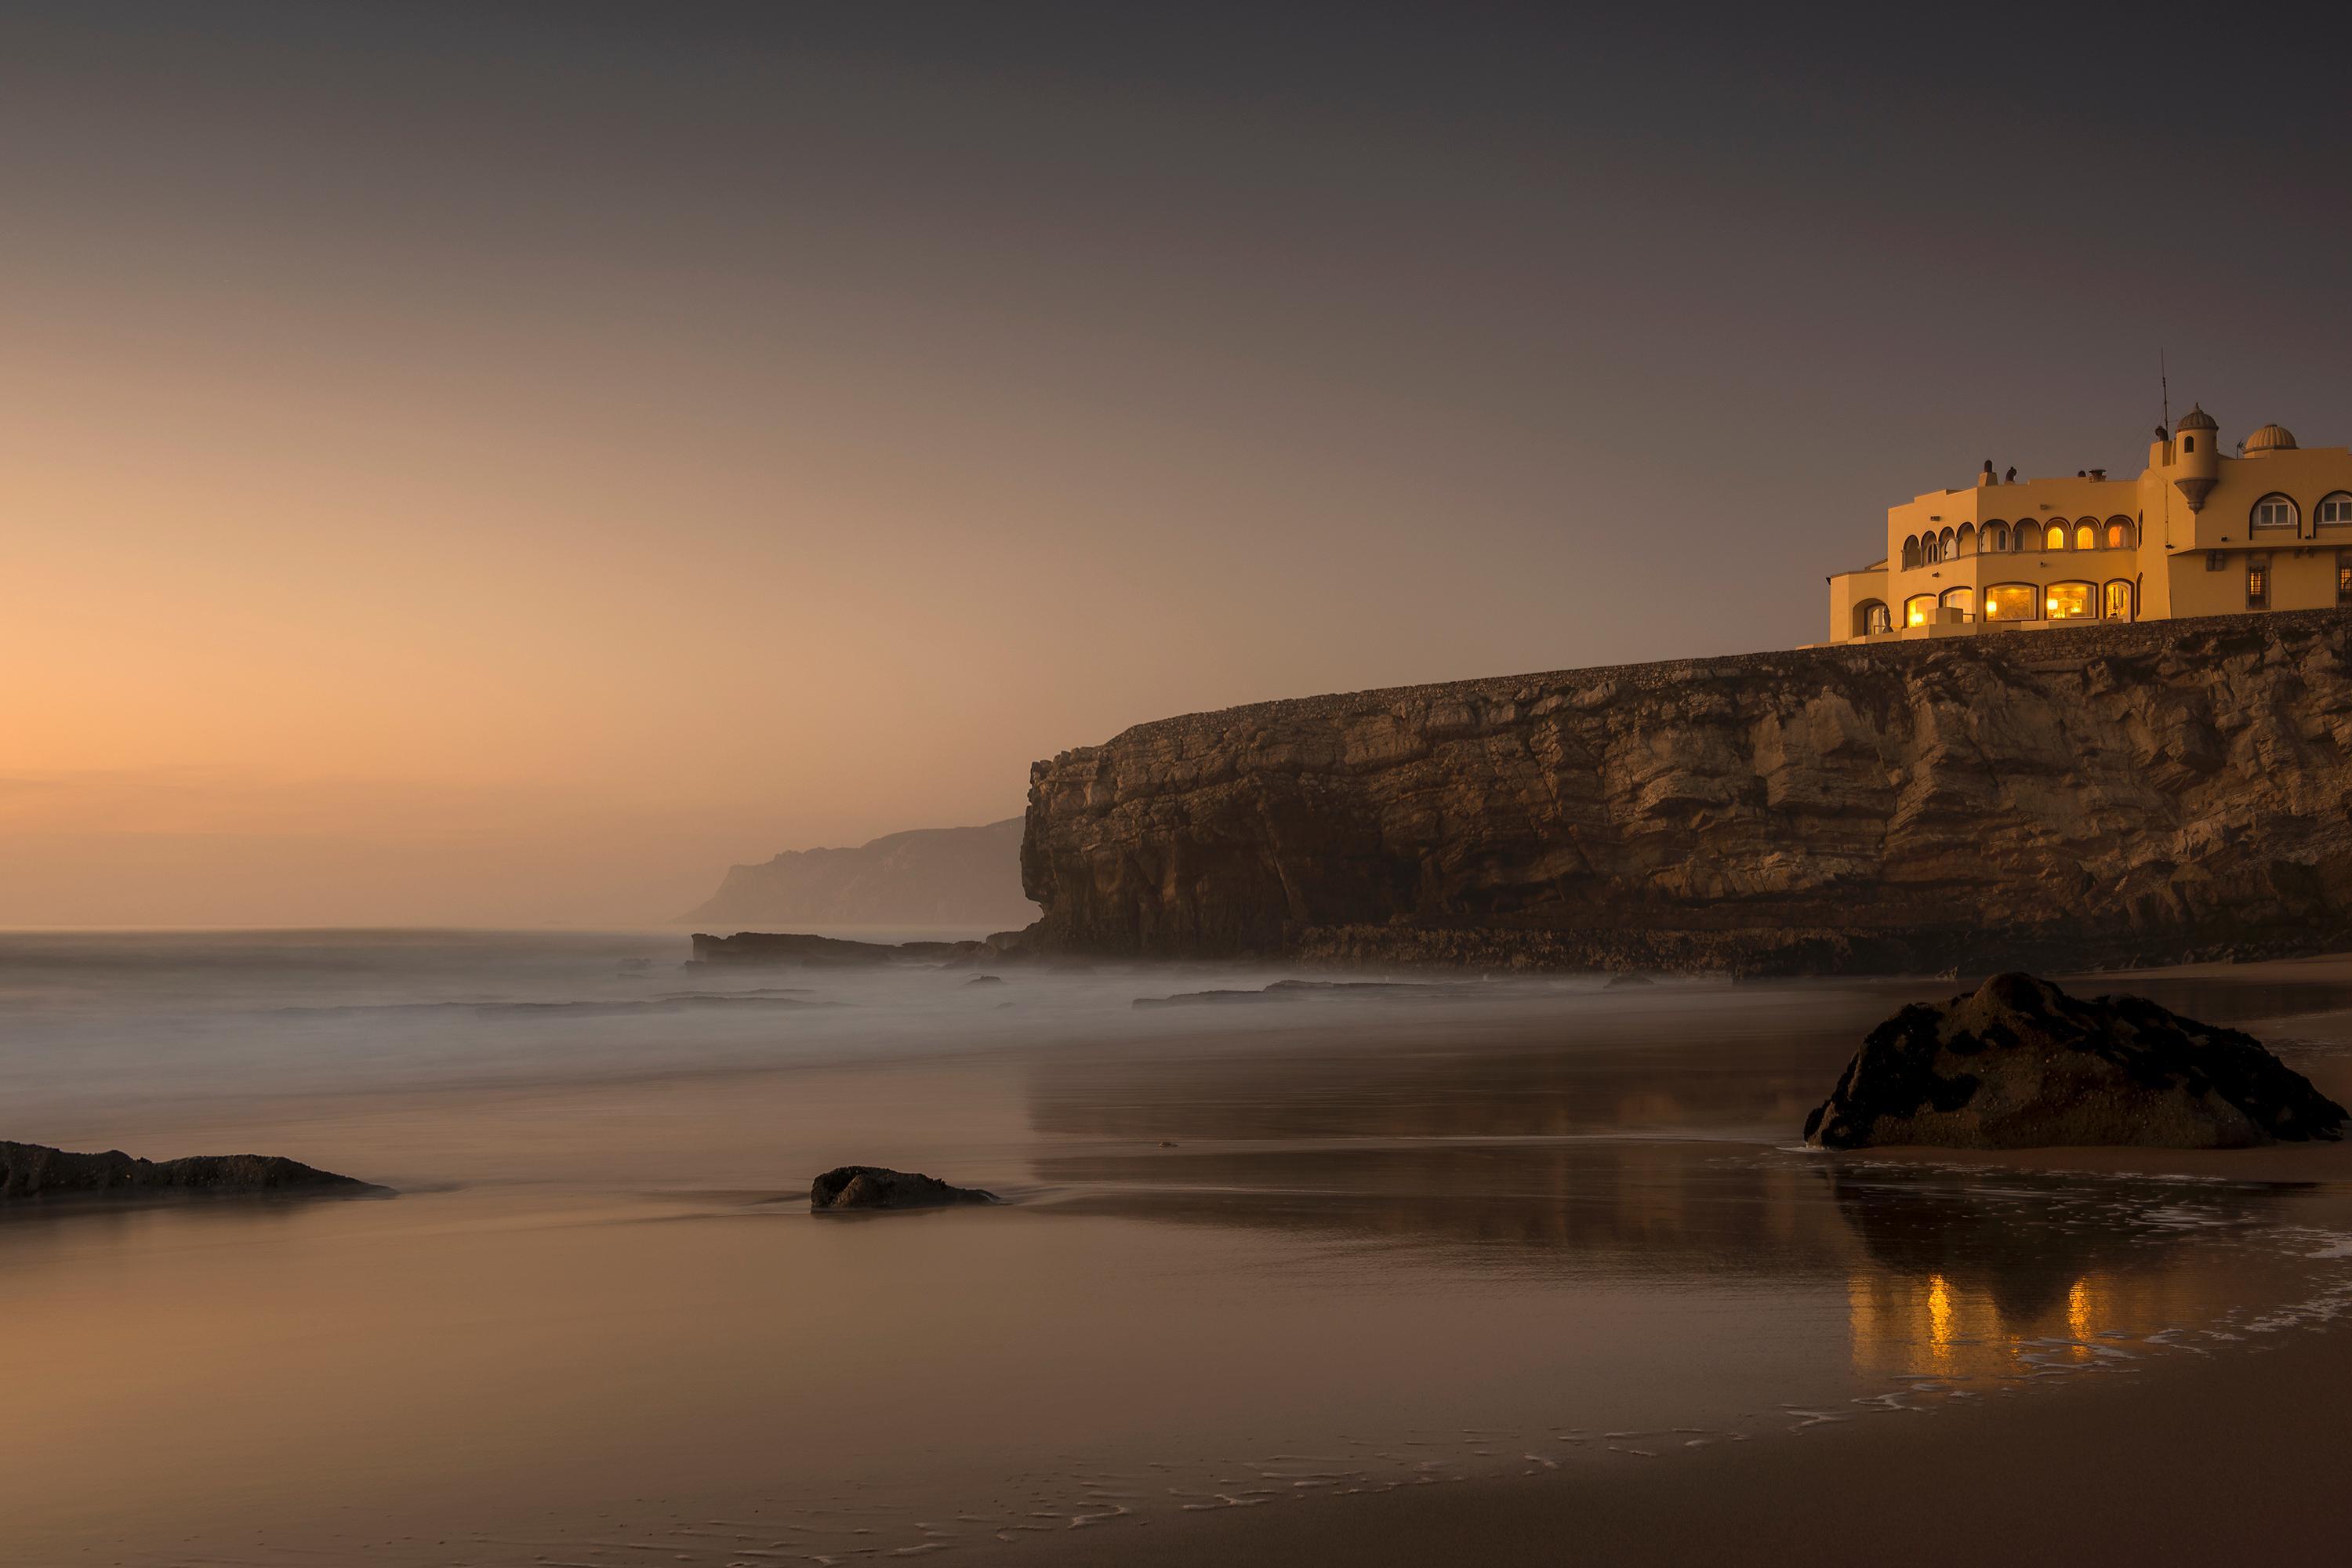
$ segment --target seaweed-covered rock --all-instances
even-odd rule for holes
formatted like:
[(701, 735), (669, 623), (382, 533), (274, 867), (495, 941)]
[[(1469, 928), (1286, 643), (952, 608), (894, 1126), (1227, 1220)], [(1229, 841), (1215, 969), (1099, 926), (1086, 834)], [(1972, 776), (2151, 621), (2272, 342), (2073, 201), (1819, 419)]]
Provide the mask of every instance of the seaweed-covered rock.
[(835, 1168), (816, 1177), (811, 1188), (811, 1207), (814, 1213), (913, 1209), (971, 1204), (990, 1204), (999, 1201), (992, 1193), (957, 1187), (927, 1174), (869, 1166), (856, 1165)]
[(213, 1194), (294, 1192), (390, 1196), (390, 1190), (279, 1157), (254, 1155), (194, 1156), (156, 1163), (116, 1151), (95, 1153), (71, 1152), (42, 1145), (0, 1141), (0, 1200), (100, 1194)]
[(1907, 1006), (1870, 1033), (1826, 1101), (1805, 1123), (1807, 1142), (1832, 1150), (1900, 1143), (1991, 1149), (2103, 1144), (2216, 1149), (2340, 1137), (2348, 1113), (2248, 1035), (2185, 1018), (2145, 998), (2126, 996), (2079, 999), (2031, 974), (1996, 974), (1971, 995)]

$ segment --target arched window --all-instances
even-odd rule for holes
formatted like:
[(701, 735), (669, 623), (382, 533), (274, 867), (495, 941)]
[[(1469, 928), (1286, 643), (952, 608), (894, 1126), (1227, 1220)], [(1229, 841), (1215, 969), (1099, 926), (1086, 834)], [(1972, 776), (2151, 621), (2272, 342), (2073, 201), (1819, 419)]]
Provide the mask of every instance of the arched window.
[(2017, 552), (2027, 552), (2037, 547), (2041, 542), (2042, 536), (2039, 526), (2028, 521), (2021, 521), (2013, 529), (2012, 546)]
[(1930, 624), (1935, 618), (1937, 601), (1933, 595), (1920, 595), (1906, 600), (1905, 607), (1905, 623), (1906, 626), (1919, 626)]
[(2252, 512), (2251, 526), (2255, 529), (2296, 528), (2299, 522), (2299, 515), (2293, 500), (2274, 492), (2256, 502)]
[(2182, 437), (2182, 449), (2183, 455), (2194, 454), (2196, 447), (2196, 437), (2190, 436)]
[(1854, 636), (1860, 637), (1885, 633), (1892, 629), (1890, 610), (1885, 602), (1873, 599), (1862, 602), (1853, 608)]
[(2074, 531), (2074, 547), (2078, 550), (2093, 550), (2098, 547), (2099, 536), (2096, 525), (2090, 519), (2084, 519), (2078, 523)]
[(2063, 522), (2053, 522), (2047, 527), (2043, 548), (2050, 551), (2060, 551), (2066, 548), (2067, 530)]
[(2118, 516), (2109, 518), (2105, 526), (2105, 543), (2108, 548), (2129, 548), (2135, 543), (2134, 526), (2128, 519)]
[(2040, 618), (2036, 590), (2030, 584), (2008, 584), (1990, 586), (1985, 589), (1983, 617), (1986, 621), (2021, 621)]
[(2043, 589), (2043, 618), (2054, 620), (2093, 617), (2096, 614), (2097, 599), (2095, 584), (2085, 582), (2051, 584)]
[(1958, 531), (1957, 542), (1958, 554), (1964, 556), (1975, 553), (1978, 548), (1977, 531), (1973, 524), (1963, 524)]
[(1981, 548), (1986, 553), (2006, 552), (2009, 547), (2009, 531), (2005, 522), (1999, 521), (1987, 522), (1980, 537)]
[(1916, 536), (1906, 538), (1903, 546), (1901, 558), (1903, 570), (1915, 569), (1922, 564), (1920, 542)]
[(2352, 492), (2336, 491), (2323, 499), (2315, 510), (2315, 521), (2320, 525), (2340, 524), (2352, 524)]
[(1948, 527), (1943, 530), (1938, 541), (1937, 561), (1948, 561), (1957, 559), (1958, 552), (1956, 531)]
[(1964, 585), (1946, 590), (1940, 597), (1939, 604), (1943, 609), (1957, 612), (1961, 621), (1973, 621), (1975, 591)]
[(2134, 614), (2134, 584), (2126, 580), (2113, 580), (2105, 584), (2103, 613), (2104, 618), (2115, 620), (2131, 620)]

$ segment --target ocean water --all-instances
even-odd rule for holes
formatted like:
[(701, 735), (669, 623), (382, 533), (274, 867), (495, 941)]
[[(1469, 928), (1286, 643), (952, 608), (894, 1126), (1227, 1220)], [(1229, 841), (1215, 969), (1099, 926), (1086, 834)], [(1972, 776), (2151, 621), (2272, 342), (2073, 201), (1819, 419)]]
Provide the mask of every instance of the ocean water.
[[(671, 933), (0, 934), (0, 1137), (142, 1153), (279, 1152), (401, 1189), (394, 1200), (41, 1207), (0, 1217), (0, 1264), (13, 1332), (0, 1340), (0, 1559), (12, 1563), (771, 1563), (937, 1554), (986, 1562), (1043, 1531), (1178, 1527), (1188, 1513), (1580, 1466), (1652, 1465), (1717, 1443), (1792, 1440), (1821, 1424), (1927, 1416), (1956, 1402), (2035, 1397), (2324, 1326), (2352, 1300), (2352, 1200), (2332, 1163), (2289, 1182), (2152, 1154), (2091, 1175), (1803, 1152), (1795, 1133), (1869, 1024), (1941, 984), (1452, 980), (1268, 991), (1270, 969), (697, 969)], [(2217, 1020), (2253, 1023), (2342, 1098), (2352, 984), (2333, 965), (2136, 979), (2130, 986)], [(1003, 1206), (844, 1220), (806, 1213), (808, 1179), (852, 1160), (913, 1167), (1000, 1193)]]

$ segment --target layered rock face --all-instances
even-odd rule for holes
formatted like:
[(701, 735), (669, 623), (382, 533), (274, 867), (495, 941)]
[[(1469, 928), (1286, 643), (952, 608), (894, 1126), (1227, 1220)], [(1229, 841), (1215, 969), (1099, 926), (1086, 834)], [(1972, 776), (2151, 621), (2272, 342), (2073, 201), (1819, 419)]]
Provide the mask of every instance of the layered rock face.
[(2247, 1034), (2198, 1023), (2138, 996), (2080, 999), (2028, 974), (1992, 976), (1974, 994), (1906, 1007), (1869, 1034), (1825, 1103), (1811, 1113), (1803, 1131), (1809, 1143), (1832, 1150), (1903, 1144), (2000, 1149), (2098, 1145), (2224, 1148), (2340, 1138), (2347, 1113)]
[(1158, 721), (1034, 766), (1022, 863), (1043, 946), (1101, 953), (1774, 972), (1982, 970), (2159, 962), (2352, 946), (2352, 618), (2315, 612), (2011, 634), (1555, 673), (1276, 702)]

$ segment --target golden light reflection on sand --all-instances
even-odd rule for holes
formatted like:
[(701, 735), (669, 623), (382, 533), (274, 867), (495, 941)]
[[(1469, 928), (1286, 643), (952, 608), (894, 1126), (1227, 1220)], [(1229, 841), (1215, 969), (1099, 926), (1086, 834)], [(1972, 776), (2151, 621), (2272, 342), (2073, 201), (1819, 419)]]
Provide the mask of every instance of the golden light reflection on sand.
[(1931, 1374), (1958, 1381), (2006, 1382), (2066, 1365), (2087, 1365), (2102, 1359), (2102, 1343), (2130, 1343), (2210, 1316), (2210, 1283), (2168, 1271), (2141, 1274), (2099, 1269), (2085, 1271), (2043, 1299), (2027, 1299), (1995, 1283), (1975, 1283), (1939, 1272), (1917, 1275), (1865, 1267), (1849, 1275), (1847, 1290), (1854, 1369), (1871, 1375)]

